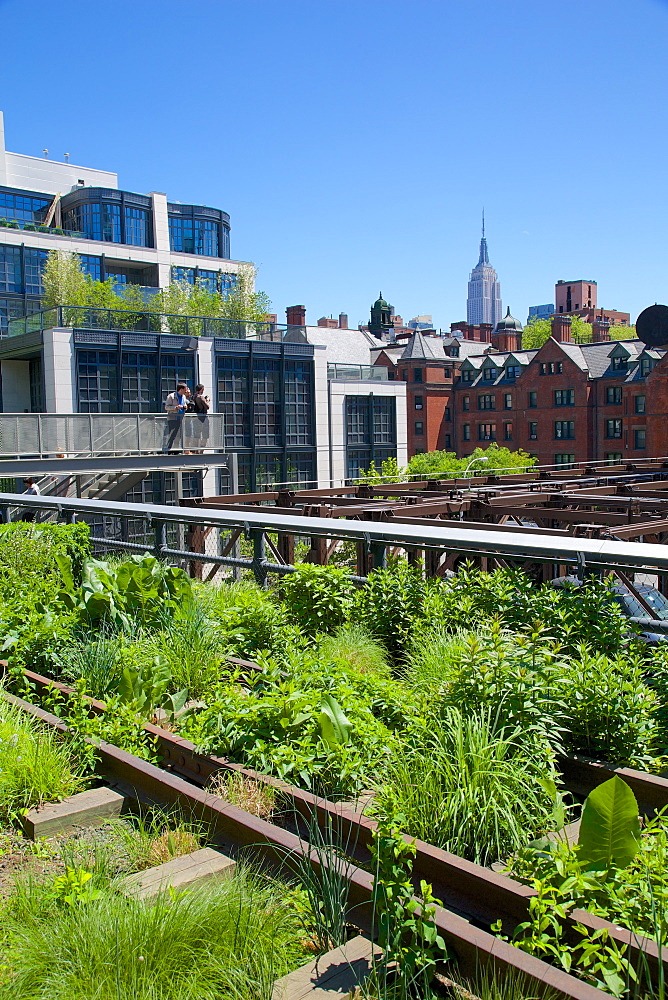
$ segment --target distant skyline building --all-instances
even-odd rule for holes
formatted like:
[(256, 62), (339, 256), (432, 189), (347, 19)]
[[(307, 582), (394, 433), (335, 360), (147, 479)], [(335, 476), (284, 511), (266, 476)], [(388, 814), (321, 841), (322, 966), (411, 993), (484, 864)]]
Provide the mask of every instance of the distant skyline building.
[(489, 262), (487, 242), (485, 235), (485, 225), (483, 212), (479, 259), (477, 265), (471, 272), (468, 284), (467, 311), (467, 324), (475, 326), (482, 324), (491, 324), (493, 328), (503, 318), (503, 314), (500, 285), (496, 272)]
[(555, 303), (548, 303), (534, 306), (529, 306), (527, 324), (529, 324), (537, 320), (550, 319), (555, 313)]

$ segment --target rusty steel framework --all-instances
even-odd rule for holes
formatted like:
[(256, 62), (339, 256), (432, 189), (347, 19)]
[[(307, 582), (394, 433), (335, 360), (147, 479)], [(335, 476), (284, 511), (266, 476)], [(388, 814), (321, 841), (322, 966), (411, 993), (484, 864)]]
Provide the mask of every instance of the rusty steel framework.
[[(554, 538), (555, 556), (563, 546), (559, 538), (609, 539), (664, 544), (668, 539), (668, 458), (621, 465), (590, 464), (576, 470), (536, 469), (520, 475), (494, 475), (412, 482), (387, 482), (305, 490), (278, 489), (261, 492), (181, 500), (183, 506), (237, 513), (241, 519), (245, 513), (262, 511), (285, 517), (286, 531), (278, 530), (276, 543), (268, 542), (278, 563), (294, 564), (295, 531), (290, 531), (290, 520), (296, 517), (313, 519), (314, 529), (307, 561), (326, 565), (341, 541), (325, 537), (317, 529), (318, 520), (339, 519), (401, 525), (499, 530)], [(406, 550), (410, 561), (423, 559), (427, 574), (437, 576), (456, 568), (463, 558), (461, 552), (401, 544), (395, 548)], [(357, 573), (362, 577), (386, 559), (387, 545), (357, 543)], [(567, 571), (563, 564), (558, 570), (545, 562), (524, 561), (523, 567), (542, 580)], [(509, 565), (507, 556), (483, 555), (477, 558), (482, 568)], [(643, 607), (647, 604), (626, 575), (618, 571), (624, 583), (630, 585)], [(659, 574), (660, 589), (668, 594), (668, 573)]]

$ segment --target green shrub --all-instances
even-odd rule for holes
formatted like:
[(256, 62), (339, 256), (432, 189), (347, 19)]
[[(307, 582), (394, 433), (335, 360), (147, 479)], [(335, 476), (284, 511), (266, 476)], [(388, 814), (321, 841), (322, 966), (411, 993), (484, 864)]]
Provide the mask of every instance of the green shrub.
[(57, 801), (83, 788), (82, 774), (71, 747), (57, 738), (54, 732), (41, 726), (23, 711), (0, 698), (0, 818), (5, 819), (17, 816), (21, 810), (50, 801)]
[(401, 561), (390, 568), (375, 570), (369, 574), (367, 584), (357, 591), (351, 616), (362, 625), (377, 639), (383, 643), (396, 664), (403, 656), (414, 629), (424, 616), (424, 601), (427, 584), (423, 581), (420, 571)]
[(203, 611), (211, 621), (215, 638), (226, 644), (226, 654), (246, 658), (251, 657), (262, 650), (272, 653), (280, 651), (295, 638), (295, 633), (290, 628), (286, 611), (275, 599), (271, 593), (262, 590), (254, 583), (245, 581), (238, 584), (225, 584), (219, 587), (208, 588), (200, 585), (196, 591), (197, 600)]
[(283, 600), (288, 611), (297, 625), (308, 635), (314, 635), (318, 632), (330, 632), (349, 618), (354, 589), (354, 586), (346, 570), (335, 566), (322, 566), (308, 563), (300, 564), (294, 573), (287, 575), (281, 584)]
[(53, 580), (58, 587), (63, 583), (56, 556), (61, 555), (70, 559), (75, 583), (80, 584), (83, 564), (89, 553), (89, 526), (82, 522), (69, 525), (16, 522), (9, 524), (0, 525), (0, 591), (10, 599), (17, 589), (22, 593), (30, 591), (32, 583), (39, 584), (43, 596), (46, 581)]
[(93, 996), (118, 1000), (208, 1000), (223, 996), (246, 1000), (269, 1000), (274, 979), (302, 963), (305, 957), (299, 940), (303, 933), (285, 887), (265, 885), (242, 870), (231, 877), (186, 893), (162, 895), (152, 905), (105, 891), (98, 898), (76, 901), (71, 905), (55, 902), (48, 917), (10, 926), (5, 957), (7, 965), (0, 997), (27, 1000), (69, 1000)]
[(516, 851), (537, 835), (554, 827), (557, 806), (552, 756), (546, 745), (525, 736), (521, 730), (499, 733), (493, 711), (449, 708), (438, 725), (434, 722), (421, 733), (417, 732), (393, 756), (387, 766), (376, 802), (378, 813), (403, 817), (405, 832), (479, 864), (488, 865)]

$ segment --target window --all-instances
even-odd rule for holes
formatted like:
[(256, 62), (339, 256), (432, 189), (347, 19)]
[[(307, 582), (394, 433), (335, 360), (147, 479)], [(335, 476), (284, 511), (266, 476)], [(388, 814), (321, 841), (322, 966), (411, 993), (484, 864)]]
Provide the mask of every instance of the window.
[(520, 376), (520, 365), (511, 365), (506, 367), (506, 377), (514, 379)]
[(403, 369), (401, 373), (401, 377), (403, 381), (408, 381), (408, 369)]
[(163, 402), (167, 395), (175, 389), (178, 382), (184, 381), (189, 387), (193, 388), (195, 375), (195, 362), (194, 353), (184, 353), (161, 354), (161, 368), (160, 383), (161, 397)]
[(0, 246), (0, 292), (9, 293), (21, 293), (23, 289), (21, 259), (21, 247)]
[(640, 372), (642, 377), (645, 377), (649, 374), (653, 367), (653, 363), (651, 359), (647, 358), (642, 358), (640, 364)]
[(286, 445), (309, 445), (313, 444), (312, 421), (312, 397), (311, 362), (286, 360), (285, 365), (284, 396), (285, 401)]
[(634, 412), (640, 414), (644, 414), (646, 411), (646, 395), (636, 395), (634, 398)]
[(84, 254), (80, 254), (79, 258), (81, 262), (81, 266), (84, 273), (88, 275), (94, 280), (99, 281), (102, 275), (101, 268), (101, 258), (97, 256)]
[(248, 378), (248, 362), (246, 358), (217, 356), (217, 387), (218, 411), (224, 414), (225, 447), (250, 446), (250, 412)]
[(492, 410), (496, 409), (495, 402), (495, 396), (492, 394), (484, 394), (478, 396), (478, 410)]
[(143, 209), (131, 207), (126, 205), (124, 208), (125, 232), (125, 243), (138, 246), (149, 246), (149, 216), (147, 211)]
[(282, 445), (281, 434), (281, 389), (280, 366), (278, 361), (273, 359), (262, 359), (253, 362), (253, 397), (255, 446), (260, 447), (276, 447)]
[(47, 254), (47, 250), (30, 249), (26, 247), (24, 251), (25, 289), (26, 294), (39, 295), (43, 295), (42, 275), (44, 267), (46, 263)]
[(554, 455), (555, 462), (554, 463), (555, 465), (560, 466), (572, 467), (575, 462), (575, 454), (559, 453)]
[(538, 422), (529, 422), (528, 427), (528, 436), (529, 440), (537, 440), (538, 436)]
[(618, 452), (607, 452), (606, 455), (606, 459), (610, 462), (617, 462), (622, 460), (622, 453)]
[(462, 438), (465, 442), (470, 440), (470, 424), (463, 424), (462, 433)]
[(52, 200), (51, 198), (30, 197), (0, 190), (0, 218), (11, 220), (21, 223), (31, 223), (36, 224), (43, 223)]
[(504, 409), (512, 409), (512, 393), (504, 393)]
[(554, 390), (554, 403), (555, 407), (568, 406), (572, 406), (575, 404), (574, 391), (573, 389)]
[(471, 382), (473, 379), (474, 373), (472, 369), (462, 369), (460, 375), (462, 382)]
[(622, 400), (622, 386), (610, 386), (606, 388), (606, 404), (621, 404)]
[(634, 429), (634, 448), (638, 450), (644, 450), (646, 447), (646, 429), (644, 428)]
[(346, 397), (346, 438), (347, 472), (348, 478), (356, 478), (362, 470), (368, 469), (372, 461), (378, 466), (389, 457), (396, 457), (396, 405), (393, 397), (358, 396), (360, 397)]
[(444, 420), (448, 422), (451, 421), (451, 408), (452, 407), (448, 406), (445, 408), (444, 415)]
[(423, 383), (423, 368), (415, 368), (413, 372), (414, 377), (413, 380), (416, 383)]
[(528, 393), (528, 408), (537, 408), (537, 391), (532, 391)]
[(468, 395), (464, 395), (462, 399), (462, 409), (467, 412), (470, 408), (470, 396)]
[(309, 453), (304, 453), (296, 452), (288, 454), (287, 458), (286, 481), (298, 483), (300, 488), (310, 488), (316, 486), (314, 467), (314, 456)]
[(414, 408), (417, 410), (423, 410), (423, 396), (417, 394), (414, 398)]
[(483, 380), (488, 381), (492, 381), (496, 379), (498, 375), (498, 369), (495, 367), (488, 367), (483, 370)]
[(139, 413), (144, 412), (155, 412), (156, 408), (157, 368), (157, 354), (138, 352), (122, 352), (122, 408), (123, 412)]
[(512, 423), (504, 423), (504, 440), (508, 441), (512, 441), (513, 437), (513, 432), (512, 434), (513, 427)]
[(77, 231), (83, 234), (86, 238), (106, 242), (121, 243), (121, 207), (120, 203), (95, 202), (85, 202), (67, 211), (64, 216), (64, 228)]
[(575, 422), (566, 420), (566, 421), (554, 421), (554, 439), (575, 439)]
[(614, 357), (612, 360), (612, 370), (626, 370), (627, 366), (627, 357)]
[(216, 221), (169, 215), (170, 242), (172, 251), (215, 257), (219, 257), (219, 225)]
[(445, 448), (447, 449), (451, 448), (451, 435), (446, 433), (445, 438)]
[(423, 421), (415, 421), (414, 426), (414, 431), (415, 435), (422, 436), (424, 432), (424, 428)]
[(478, 429), (478, 441), (496, 441), (496, 424), (479, 424)]
[(78, 412), (100, 412), (111, 413), (118, 412), (117, 355), (115, 351), (77, 351)]
[(622, 419), (616, 418), (606, 420), (606, 438), (622, 438)]
[(543, 375), (563, 374), (563, 363), (559, 361), (557, 362), (545, 362), (540, 364), (540, 374)]

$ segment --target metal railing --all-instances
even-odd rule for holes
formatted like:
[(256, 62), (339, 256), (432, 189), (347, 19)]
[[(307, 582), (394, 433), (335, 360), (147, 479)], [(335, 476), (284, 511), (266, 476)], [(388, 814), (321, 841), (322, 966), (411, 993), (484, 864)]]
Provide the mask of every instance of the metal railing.
[(334, 364), (329, 363), (327, 367), (328, 379), (332, 380), (349, 381), (388, 381), (388, 369), (383, 366), (362, 365)]
[(47, 225), (41, 222), (31, 222), (20, 220), (0, 218), (0, 229), (16, 229), (24, 231), (29, 231), (52, 235), (64, 235), (72, 238), (85, 239), (91, 239), (84, 233), (79, 231), (75, 231), (52, 225)]
[(181, 419), (172, 420), (167, 414), (111, 413), (67, 414), (0, 414), (0, 454), (3, 458), (80, 457), (107, 455), (130, 455), (181, 451), (224, 450), (224, 414), (209, 414), (202, 421), (197, 414), (185, 414)]
[(151, 310), (121, 309), (111, 309), (71, 306), (57, 306), (9, 321), (7, 338), (46, 329), (66, 327), (91, 330), (167, 333), (188, 336), (200, 336), (281, 342), (290, 330), (292, 340), (299, 328), (265, 322), (251, 322), (213, 317), (204, 317), (156, 312)]

